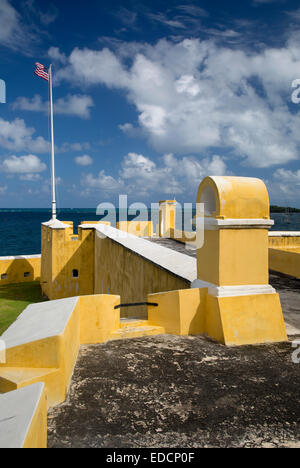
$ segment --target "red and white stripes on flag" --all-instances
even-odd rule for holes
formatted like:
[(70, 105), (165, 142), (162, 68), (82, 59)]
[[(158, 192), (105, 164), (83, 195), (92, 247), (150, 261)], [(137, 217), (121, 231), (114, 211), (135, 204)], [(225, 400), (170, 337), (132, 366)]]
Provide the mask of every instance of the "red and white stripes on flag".
[(49, 77), (48, 68), (47, 68), (43, 65), (39, 63), (35, 63), (36, 67), (36, 70), (34, 72), (37, 76), (42, 78), (47, 81), (49, 81)]

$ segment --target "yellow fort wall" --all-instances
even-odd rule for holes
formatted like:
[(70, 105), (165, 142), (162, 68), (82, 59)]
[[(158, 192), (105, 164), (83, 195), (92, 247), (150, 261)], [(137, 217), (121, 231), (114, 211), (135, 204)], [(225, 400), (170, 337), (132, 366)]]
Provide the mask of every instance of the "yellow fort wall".
[(23, 256), (9, 257), (0, 257), (0, 285), (19, 283), (36, 281), (40, 280), (41, 270), (41, 255), (31, 255), (33, 256), (21, 255)]
[(286, 232), (275, 232), (269, 234), (269, 266), (271, 270), (289, 275), (300, 279), (300, 233)]
[(293, 277), (300, 278), (300, 248), (279, 249), (277, 248), (269, 248), (269, 266), (271, 270), (285, 274)]
[[(90, 229), (78, 228), (78, 235), (74, 235), (72, 223), (69, 223), (70, 228), (62, 229), (54, 229), (51, 227), (42, 225), (42, 253), (41, 276), (41, 282), (42, 290), (49, 299), (55, 299), (80, 295), (93, 294), (94, 260), (94, 230)], [(78, 278), (73, 277), (73, 270), (78, 270)]]
[(138, 237), (151, 237), (153, 234), (153, 225), (152, 221), (120, 221), (122, 222), (117, 222), (117, 229), (119, 229), (125, 232), (127, 232)]
[(292, 249), (299, 248), (300, 250), (300, 232), (296, 233), (285, 233), (273, 231), (269, 233), (269, 247), (271, 248), (288, 249)]
[[(95, 294), (117, 294), (121, 296), (122, 303), (145, 302), (149, 293), (182, 289), (190, 287), (190, 283), (164, 269), (133, 251), (116, 242), (108, 237), (103, 237), (97, 236), (95, 242), (95, 277), (94, 288)], [(133, 316), (146, 317), (146, 307), (139, 308), (122, 308), (122, 316)]]

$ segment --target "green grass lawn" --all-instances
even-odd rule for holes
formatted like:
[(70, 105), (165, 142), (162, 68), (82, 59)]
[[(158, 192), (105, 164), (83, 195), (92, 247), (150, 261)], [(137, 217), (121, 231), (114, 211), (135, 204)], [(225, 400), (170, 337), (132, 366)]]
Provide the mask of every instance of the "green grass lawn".
[(30, 304), (40, 302), (47, 300), (42, 294), (39, 282), (32, 282), (28, 283), (12, 284), (0, 286), (0, 337), (4, 332), (16, 319), (25, 308)]

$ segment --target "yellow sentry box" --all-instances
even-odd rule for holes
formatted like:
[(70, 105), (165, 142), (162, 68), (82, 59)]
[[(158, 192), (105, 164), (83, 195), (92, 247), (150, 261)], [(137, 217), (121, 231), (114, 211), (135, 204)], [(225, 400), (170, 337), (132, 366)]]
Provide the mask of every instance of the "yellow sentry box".
[(287, 337), (279, 297), (275, 290), (268, 283), (268, 231), (272, 224), (269, 214), (269, 197), (265, 184), (260, 179), (239, 177), (206, 177), (199, 186), (197, 203), (203, 203), (205, 208), (204, 243), (197, 251), (197, 281), (195, 287), (208, 287), (205, 317), (205, 330), (208, 335), (226, 344), (231, 345), (286, 341)]

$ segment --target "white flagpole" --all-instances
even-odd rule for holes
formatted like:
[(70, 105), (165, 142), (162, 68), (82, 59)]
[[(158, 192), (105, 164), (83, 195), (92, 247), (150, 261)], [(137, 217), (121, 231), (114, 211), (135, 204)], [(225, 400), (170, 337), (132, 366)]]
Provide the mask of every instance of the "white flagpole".
[(51, 130), (51, 166), (52, 170), (51, 170), (52, 192), (52, 220), (56, 220), (56, 203), (55, 182), (55, 171), (54, 150), (54, 138), (53, 117), (53, 104), (52, 83), (52, 64), (50, 64), (49, 71), (49, 75), (50, 97), (50, 108)]

